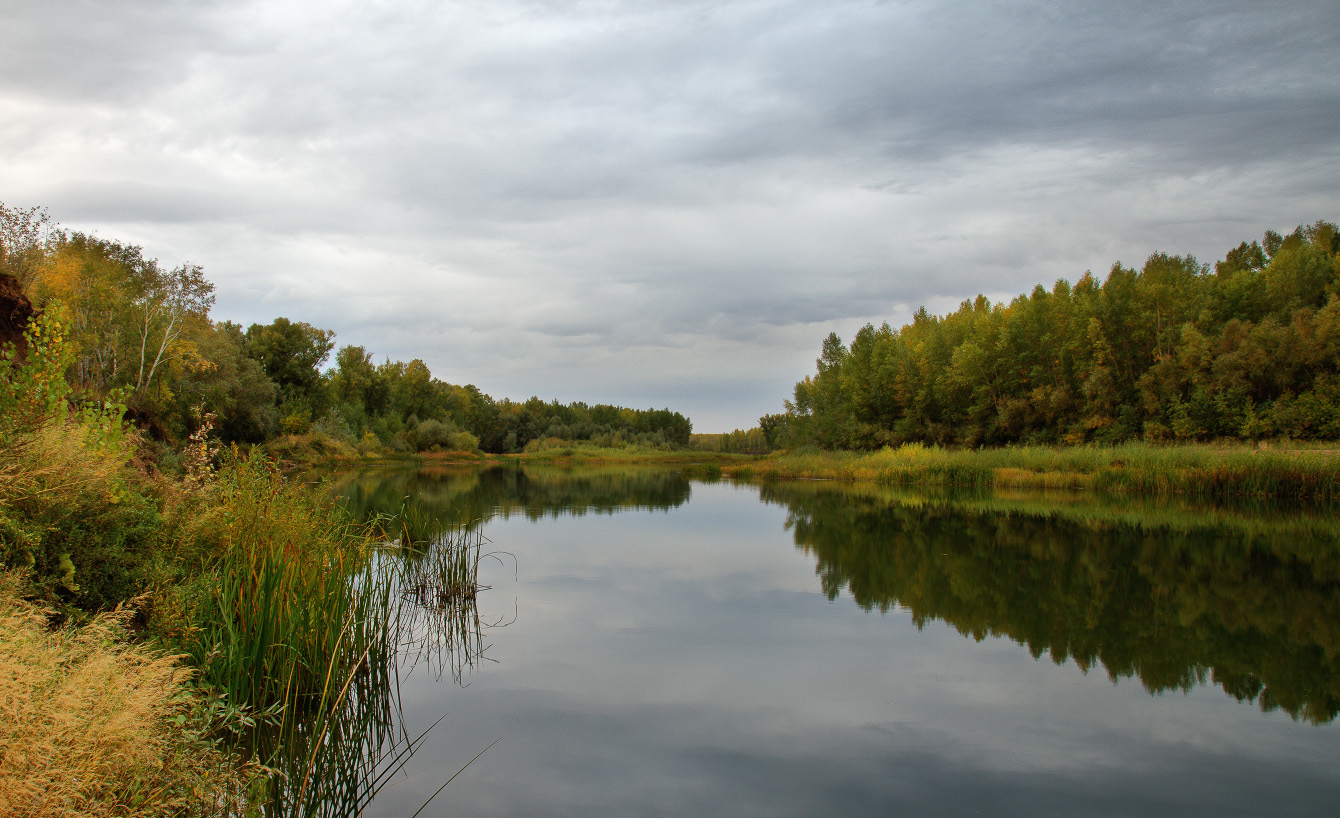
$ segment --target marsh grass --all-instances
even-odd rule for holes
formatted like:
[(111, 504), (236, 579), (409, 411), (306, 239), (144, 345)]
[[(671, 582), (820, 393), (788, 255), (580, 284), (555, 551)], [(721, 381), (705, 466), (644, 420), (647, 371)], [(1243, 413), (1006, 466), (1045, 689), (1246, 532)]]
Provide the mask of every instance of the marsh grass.
[(397, 672), (407, 652), (459, 676), (484, 658), (483, 624), (476, 606), (479, 561), (496, 556), (482, 551), (485, 540), (475, 527), (454, 528), (418, 504), (405, 500), (397, 513), (359, 522), (322, 488), (289, 481), (264, 461), (240, 460), (227, 465), (202, 492), (204, 513), (195, 516), (196, 539), (215, 538), (208, 551), (221, 555), (196, 584), (194, 597), (186, 602), (194, 621), (185, 641), (202, 674), (203, 683), (221, 692), (237, 713), (234, 746), (239, 756), (253, 758), (274, 771), (259, 802), (267, 815), (356, 816), (397, 773), (425, 736), (408, 731), (400, 714)]
[(189, 517), (180, 535), (202, 549), (203, 572), (183, 590), (181, 603), (188, 626), (176, 635), (201, 672), (201, 684), (220, 692), (235, 707), (272, 715), (303, 701), (327, 698), (336, 685), (358, 666), (387, 661), (394, 649), (392, 584), (381, 575), (382, 564), (375, 559), (376, 531), (351, 519), (340, 507), (311, 487), (288, 481), (264, 459), (237, 459), (223, 468), (192, 503), (176, 512)]
[[(339, 816), (359, 814), (420, 745), (426, 730), (412, 736), (401, 719), (396, 671), (412, 620), (401, 592), (419, 576), (406, 556), (415, 548), (395, 543), (440, 539), (441, 524), (408, 503), (397, 515), (359, 522), (319, 488), (289, 481), (264, 461), (239, 460), (224, 467), (202, 492), (203, 503), (192, 527), (197, 539), (214, 537), (208, 550), (219, 555), (186, 602), (194, 623), (184, 640), (206, 683), (231, 704), (234, 753), (261, 762), (272, 772), (257, 803), (271, 816)], [(450, 568), (446, 578), (457, 589), (467, 579), (463, 568)]]
[(479, 594), (492, 588), (479, 582), (479, 566), (483, 560), (493, 560), (504, 566), (503, 556), (513, 556), (507, 552), (482, 550), (488, 541), (475, 526), (460, 526), (446, 530), (427, 546), (402, 550), (404, 569), (400, 595), (408, 605), (402, 612), (403, 633), (402, 648), (411, 658), (412, 663), (424, 662), (439, 677), (446, 672), (458, 683), (481, 662), (487, 660), (484, 631), (509, 624), (502, 619), (484, 620), (477, 607)]
[(423, 504), (416, 502), (410, 502), (410, 498), (405, 497), (398, 512), (376, 518), (373, 522), (380, 530), (384, 538), (407, 548), (431, 543), (443, 535), (447, 525), (440, 516), (435, 514)]
[(268, 816), (357, 814), (357, 809), (331, 813), (334, 804), (359, 807), (371, 798), (365, 758), (381, 758), (367, 748), (362, 734), (375, 729), (385, 715), (385, 668), (392, 662), (395, 643), (391, 590), (378, 572), (373, 535), (310, 487), (289, 482), (267, 463), (258, 459), (230, 462), (203, 488), (188, 538), (207, 544), (208, 568), (189, 588), (185, 605), (190, 624), (181, 642), (200, 671), (202, 685), (216, 692), (232, 715), (222, 737), (238, 758), (249, 758), (274, 771), (255, 801)]
[(289, 701), (276, 723), (261, 722), (240, 738), (244, 753), (264, 760), (272, 772), (261, 800), (264, 814), (281, 818), (289, 816), (359, 816), (376, 794), (398, 774), (435, 724), (412, 735), (407, 732), (400, 706), (394, 656), (374, 656), (370, 653), (361, 657), (341, 678), (331, 674), (327, 679), (329, 685), (318, 699)]
[[(249, 734), (250, 752), (274, 769), (265, 800), (267, 816), (344, 816), (360, 814), (380, 789), (393, 782), (435, 724), (413, 733), (404, 722), (399, 697), (399, 669), (425, 661), (437, 676), (448, 670), (456, 681), (486, 658), (483, 631), (495, 624), (481, 621), (476, 598), (489, 587), (477, 581), (480, 561), (499, 558), (497, 553), (482, 551), (487, 540), (473, 527), (452, 528), (421, 509), (409, 513), (420, 531), (435, 531), (428, 540), (404, 546), (389, 538), (373, 554), (356, 583), (362, 591), (366, 583), (376, 583), (377, 616), (384, 626), (384, 639), (371, 644), (342, 678), (329, 672), (320, 698), (292, 700), (284, 709), (277, 724), (260, 724)], [(402, 525), (388, 525), (385, 517), (377, 522), (389, 531), (404, 530), (405, 511), (416, 508), (407, 502), (399, 516)]]
[(975, 450), (952, 450), (934, 446), (910, 445), (869, 453), (811, 451), (777, 455), (749, 464), (750, 471), (758, 477), (857, 480), (894, 484), (965, 487), (1091, 490), (1119, 494), (1235, 496), (1325, 502), (1340, 500), (1340, 457), (1333, 451), (1310, 448), (1262, 448), (1243, 445), (1198, 445), (1168, 446), (1134, 443), (1113, 447), (1011, 447)]

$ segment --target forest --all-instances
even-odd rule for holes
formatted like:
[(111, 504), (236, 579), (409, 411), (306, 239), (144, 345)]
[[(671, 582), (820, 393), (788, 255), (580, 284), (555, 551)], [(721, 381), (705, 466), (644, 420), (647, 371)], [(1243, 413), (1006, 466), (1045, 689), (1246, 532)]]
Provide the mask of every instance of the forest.
[(1116, 263), (1102, 281), (1087, 272), (1074, 283), (1063, 280), (1000, 304), (979, 295), (945, 316), (932, 316), (923, 308), (902, 328), (864, 326), (847, 345), (834, 333), (823, 341), (816, 372), (797, 383), (783, 413), (762, 417), (759, 429), (770, 449), (808, 444), (828, 449), (872, 449), (914, 443), (974, 447), (1016, 444), (1114, 444), (1131, 441), (1178, 442), (1279, 438), (1332, 440), (1340, 437), (1340, 233), (1334, 223), (1319, 221), (1284, 235), (1268, 230), (1261, 241), (1243, 242), (1210, 268), (1192, 257), (1153, 253), (1139, 270)]
[(374, 362), (374, 353), (356, 345), (334, 348), (335, 332), (285, 317), (247, 327), (210, 318), (215, 288), (196, 264), (166, 268), (138, 247), (58, 227), (43, 209), (0, 206), (0, 273), (14, 276), (30, 303), (59, 326), (69, 353), (67, 377), (79, 402), (124, 406), (129, 419), (161, 441), (184, 442), (209, 414), (214, 431), (224, 443), (259, 443), (284, 435), (312, 435), (366, 452), (477, 451), (508, 454), (555, 441), (588, 441), (601, 446), (681, 447), (689, 442), (691, 422), (679, 412), (576, 402), (495, 399), (472, 385), (454, 385), (434, 378), (424, 360)]

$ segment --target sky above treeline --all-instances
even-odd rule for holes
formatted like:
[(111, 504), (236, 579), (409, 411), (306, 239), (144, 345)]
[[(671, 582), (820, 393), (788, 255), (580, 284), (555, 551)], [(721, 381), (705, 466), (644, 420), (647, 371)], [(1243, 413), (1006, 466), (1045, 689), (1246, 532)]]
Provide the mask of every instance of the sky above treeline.
[(690, 416), (698, 432), (747, 428), (782, 406), (832, 330), (847, 339), (865, 322), (903, 324), (921, 304), (939, 314), (982, 292), (996, 300), (1166, 251), (1212, 263), (1238, 242), (1340, 214), (1340, 22), (1333, 0), (1314, 2), (711, 2), (491, 0), (476, 2), (87, 2), (0, 0), (0, 203), (44, 207), (65, 227), (137, 244), (164, 264), (199, 263), (218, 288), (214, 317), (249, 324), (285, 316), (331, 330), (382, 360), (422, 358), (440, 380), (475, 384), (494, 396), (671, 408)]

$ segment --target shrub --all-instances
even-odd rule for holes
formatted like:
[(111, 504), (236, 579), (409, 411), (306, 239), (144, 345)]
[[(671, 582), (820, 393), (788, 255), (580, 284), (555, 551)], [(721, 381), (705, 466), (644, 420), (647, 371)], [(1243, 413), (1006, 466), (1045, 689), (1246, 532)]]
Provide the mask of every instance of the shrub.
[(162, 531), (162, 522), (156, 501), (147, 495), (119, 452), (107, 452), (85, 425), (50, 421), (36, 430), (9, 438), (0, 449), (0, 469), (8, 478), (0, 489), (0, 563), (33, 571), (33, 590), (49, 603), (66, 602), (89, 611), (107, 608), (141, 590), (139, 577)]

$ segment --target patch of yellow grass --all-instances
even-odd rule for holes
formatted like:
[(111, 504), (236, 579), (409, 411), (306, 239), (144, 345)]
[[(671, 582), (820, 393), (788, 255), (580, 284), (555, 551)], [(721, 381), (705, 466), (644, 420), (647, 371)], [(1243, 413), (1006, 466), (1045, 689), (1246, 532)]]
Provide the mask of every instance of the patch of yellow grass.
[(17, 818), (85, 815), (141, 816), (199, 814), (222, 808), (232, 774), (222, 754), (186, 728), (189, 700), (183, 686), (189, 674), (172, 656), (123, 642), (127, 610), (101, 615), (85, 626), (51, 631), (47, 626), (49, 611), (19, 599), (17, 576), (0, 572), (0, 814)]
[(54, 498), (90, 491), (104, 492), (117, 483), (122, 463), (119, 458), (100, 451), (89, 443), (87, 430), (76, 424), (50, 423), (6, 441), (4, 455), (0, 464), (0, 498), (13, 502), (17, 499)]
[(1067, 471), (1059, 471), (1051, 472), (1009, 467), (998, 467), (993, 470), (993, 488), (1027, 488), (1048, 490), (1061, 489), (1091, 489), (1094, 475), (1081, 472)]

